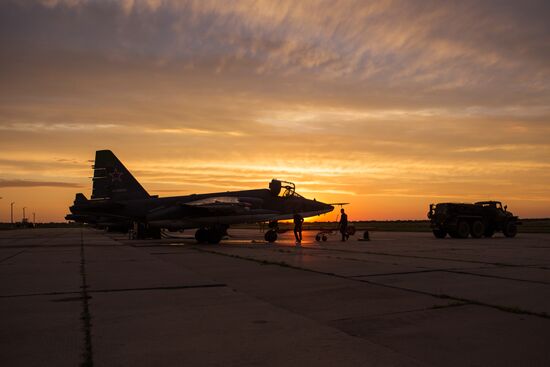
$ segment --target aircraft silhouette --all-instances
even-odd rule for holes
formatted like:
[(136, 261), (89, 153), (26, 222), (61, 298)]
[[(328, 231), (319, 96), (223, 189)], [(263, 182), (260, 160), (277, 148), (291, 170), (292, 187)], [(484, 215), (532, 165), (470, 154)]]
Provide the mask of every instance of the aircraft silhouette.
[(305, 218), (330, 212), (334, 209), (332, 205), (304, 198), (296, 192), (294, 183), (273, 179), (269, 185), (269, 189), (260, 189), (165, 197), (151, 196), (141, 185), (110, 150), (96, 151), (91, 199), (87, 199), (82, 193), (77, 193), (73, 205), (69, 208), (71, 213), (66, 216), (67, 220), (85, 223), (110, 230), (127, 230), (133, 227), (137, 238), (161, 238), (161, 229), (178, 230), (198, 228), (194, 235), (198, 242), (219, 243), (231, 224), (269, 222), (269, 229), (265, 234), (266, 241), (273, 242), (277, 240), (277, 221), (291, 219), (296, 212)]

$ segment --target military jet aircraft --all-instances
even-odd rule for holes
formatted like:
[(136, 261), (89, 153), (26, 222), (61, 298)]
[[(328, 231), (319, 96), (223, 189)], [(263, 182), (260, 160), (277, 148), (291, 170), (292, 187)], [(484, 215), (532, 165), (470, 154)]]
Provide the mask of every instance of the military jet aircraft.
[(87, 199), (82, 193), (77, 193), (66, 219), (78, 222), (87, 223), (104, 228), (133, 228), (138, 238), (160, 238), (161, 229), (180, 230), (198, 228), (195, 233), (195, 237), (198, 242), (219, 243), (231, 224), (269, 222), (269, 229), (265, 234), (266, 241), (273, 242), (277, 240), (277, 221), (291, 219), (297, 212), (305, 218), (327, 213), (335, 209), (332, 205), (304, 198), (296, 192), (294, 183), (273, 179), (269, 185), (269, 189), (261, 189), (165, 197), (151, 196), (109, 149), (96, 151), (91, 199)]

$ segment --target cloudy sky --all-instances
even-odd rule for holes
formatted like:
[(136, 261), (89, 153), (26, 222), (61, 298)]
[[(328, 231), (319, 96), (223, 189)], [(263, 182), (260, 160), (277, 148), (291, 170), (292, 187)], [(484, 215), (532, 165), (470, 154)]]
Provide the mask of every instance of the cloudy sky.
[(294, 181), (302, 195), (326, 201), (350, 201), (350, 219), (425, 218), (429, 202), (499, 199), (507, 202), (511, 211), (525, 217), (550, 217), (550, 3), (546, 1), (431, 1), (425, 0), (379, 1), (219, 1), (9, 0), (0, 2), (0, 197), (0, 221), (9, 219), (9, 202), (16, 201), (16, 217), (24, 205), (41, 220), (62, 220), (77, 191), (90, 195), (90, 162), (96, 149), (112, 149), (151, 194), (172, 195), (266, 187), (272, 177)]

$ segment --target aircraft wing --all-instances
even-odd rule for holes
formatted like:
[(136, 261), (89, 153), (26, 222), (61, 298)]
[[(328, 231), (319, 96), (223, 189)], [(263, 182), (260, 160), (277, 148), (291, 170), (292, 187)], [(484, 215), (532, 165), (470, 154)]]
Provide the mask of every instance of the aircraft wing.
[(181, 207), (188, 210), (192, 213), (197, 214), (240, 214), (246, 212), (262, 203), (262, 200), (257, 198), (241, 197), (221, 196), (219, 197), (210, 197), (179, 204)]
[(257, 198), (235, 197), (221, 197), (211, 197), (184, 202), (164, 207), (160, 207), (152, 210), (147, 216), (149, 221), (172, 218), (182, 218), (205, 217), (237, 215), (247, 215), (261, 204), (262, 200)]

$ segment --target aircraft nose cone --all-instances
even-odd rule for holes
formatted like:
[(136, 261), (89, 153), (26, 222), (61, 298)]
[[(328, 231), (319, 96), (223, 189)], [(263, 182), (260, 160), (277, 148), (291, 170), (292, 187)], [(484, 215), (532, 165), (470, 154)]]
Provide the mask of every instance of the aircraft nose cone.
[(325, 212), (330, 212), (334, 210), (334, 206), (333, 206), (329, 204), (323, 203), (319, 203), (320, 205), (320, 210), (321, 210)]
[(312, 204), (309, 206), (310, 210), (319, 212), (326, 213), (330, 212), (334, 210), (334, 206), (330, 204), (324, 203), (319, 201), (311, 200), (313, 201), (308, 201)]

